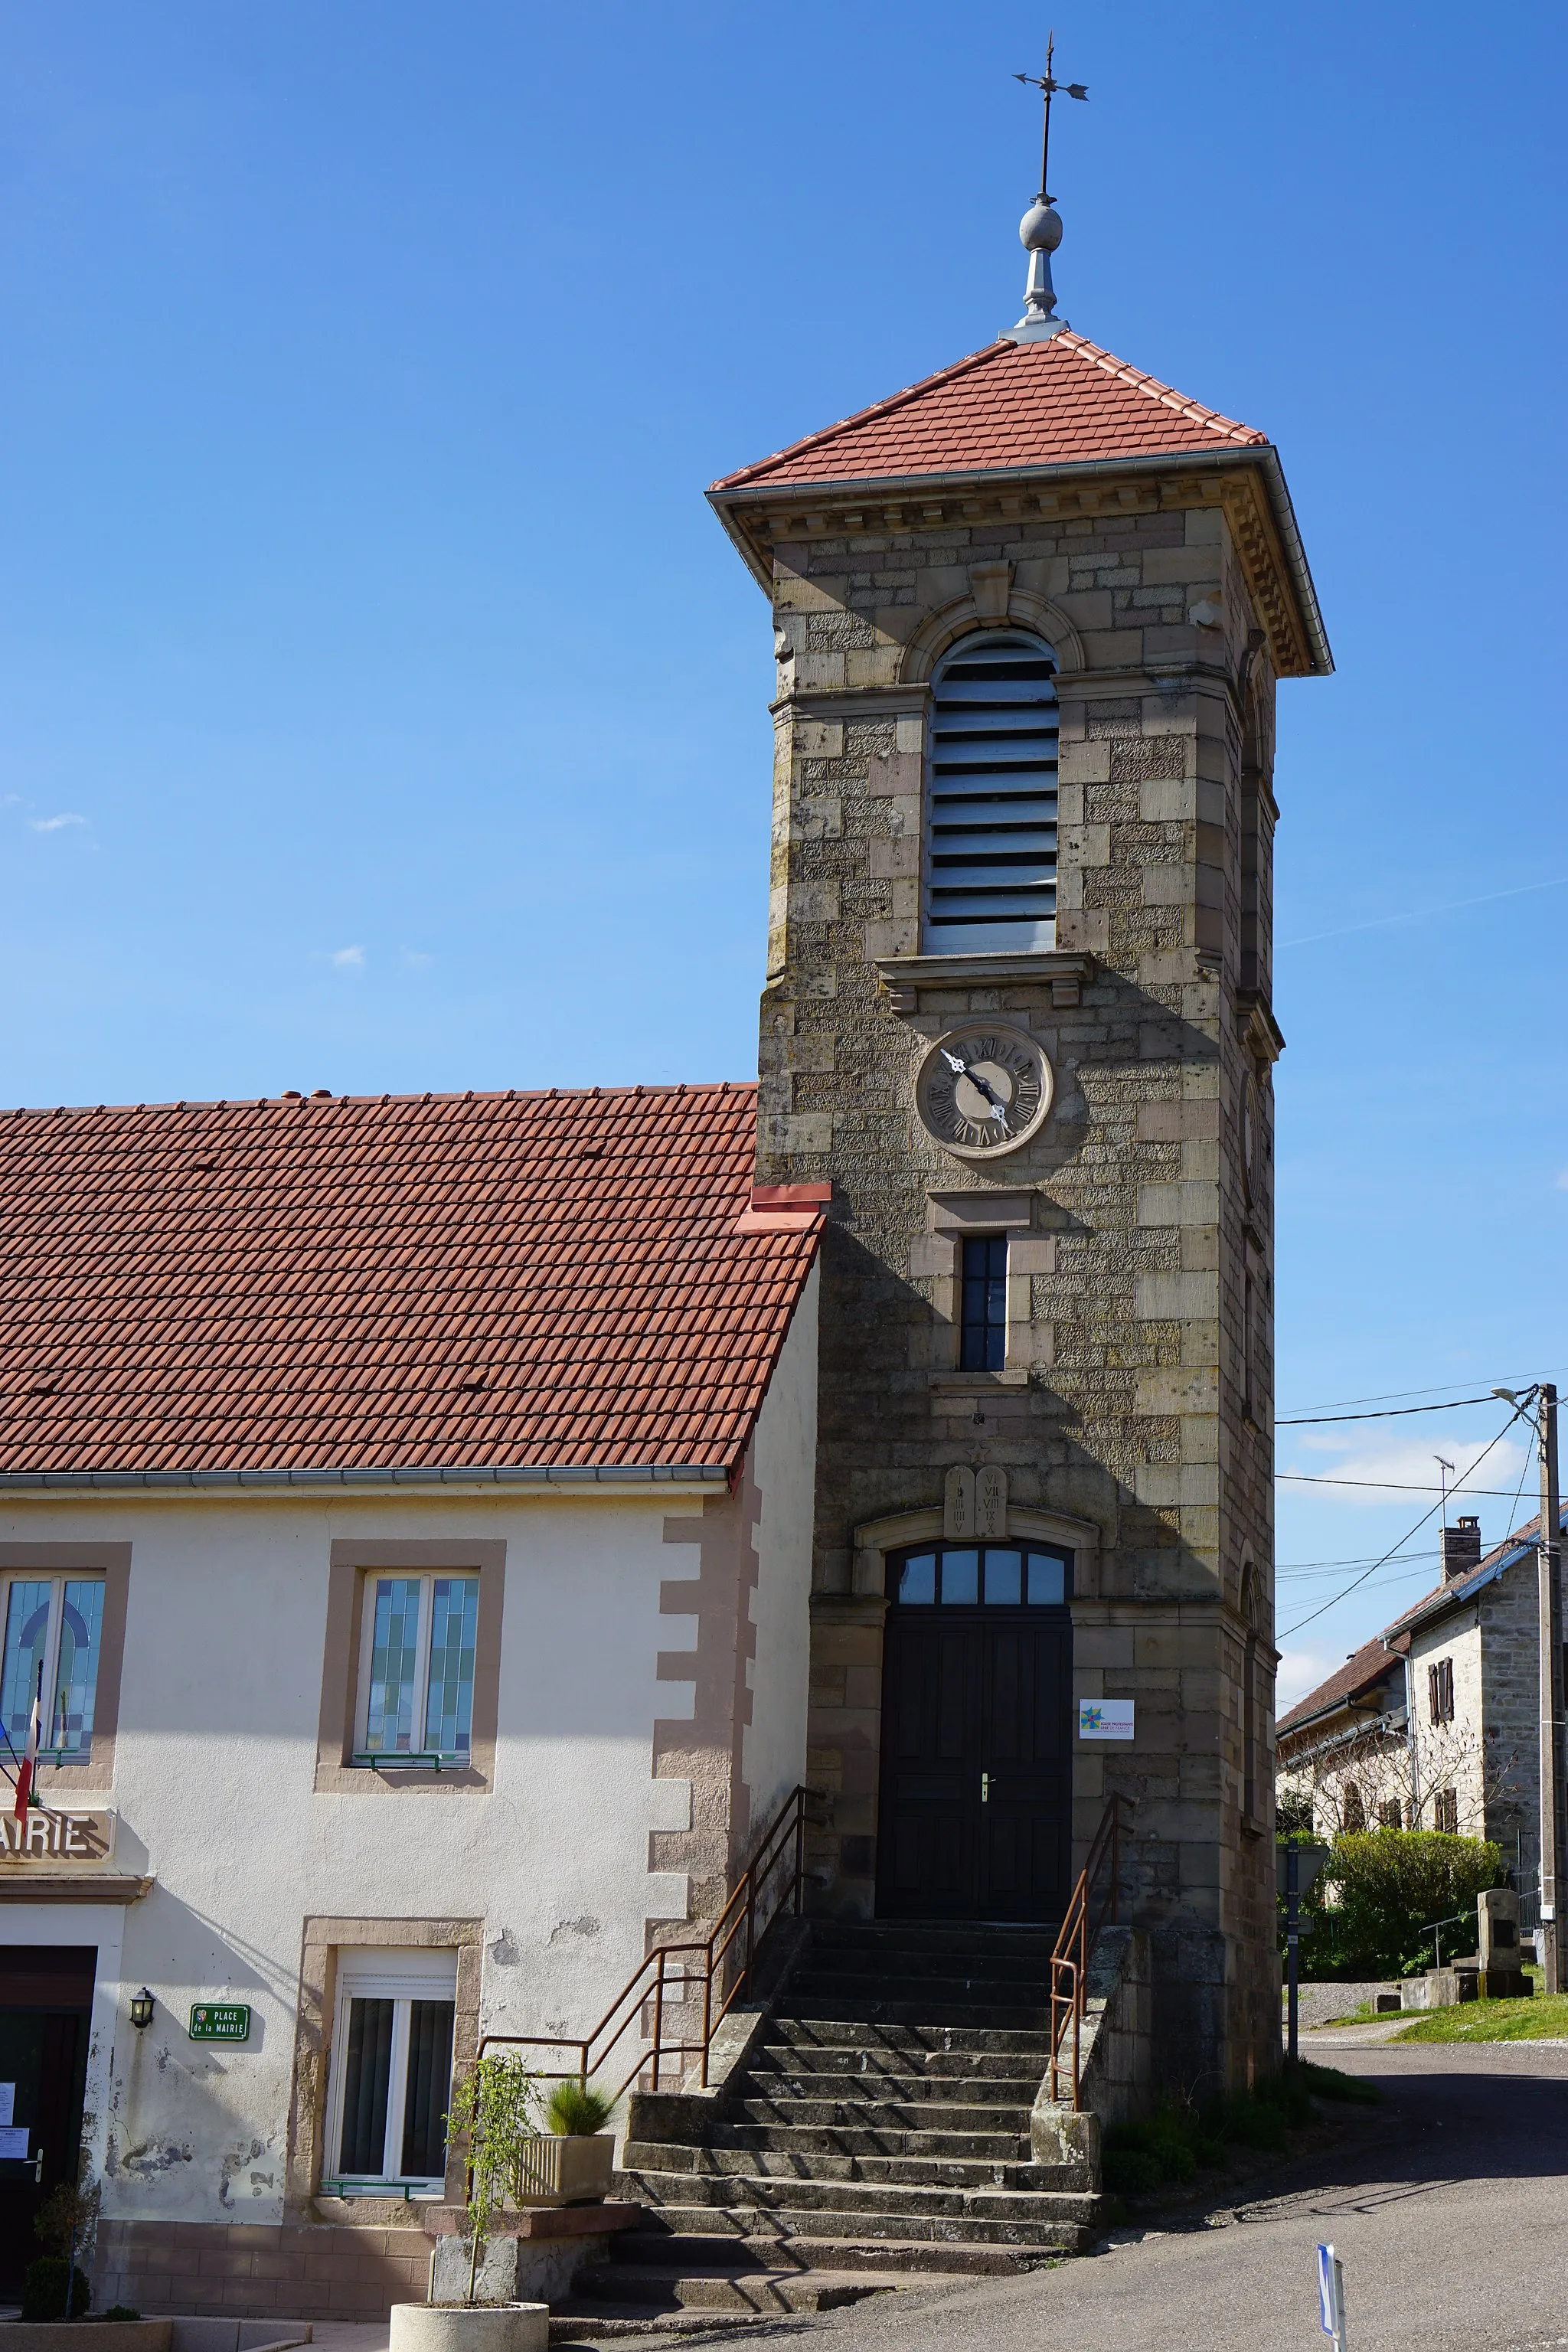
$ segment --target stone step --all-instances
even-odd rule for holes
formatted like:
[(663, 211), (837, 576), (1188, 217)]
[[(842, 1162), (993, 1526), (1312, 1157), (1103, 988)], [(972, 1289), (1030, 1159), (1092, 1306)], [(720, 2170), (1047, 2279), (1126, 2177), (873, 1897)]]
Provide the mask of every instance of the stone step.
[(1047, 1981), (1051, 1962), (1050, 1952), (998, 1951), (986, 1948), (908, 1948), (824, 1945), (817, 1943), (801, 1961), (799, 1973), (809, 1978), (820, 1971), (860, 1975), (871, 1974), (916, 1981), (956, 1976), (989, 1982), (1026, 1982), (1039, 1985)]
[(929, 2122), (914, 2128), (897, 2124), (877, 2127), (851, 2117), (837, 2123), (727, 2122), (711, 2132), (709, 2146), (797, 2156), (808, 2169), (815, 2155), (970, 2160), (980, 2162), (1013, 2162), (1031, 2160), (1031, 2146), (1026, 2120), (1009, 2128), (933, 2128)]
[[(955, 1996), (950, 2000), (885, 1998), (847, 1988), (798, 1990), (791, 1987), (791, 2021), (805, 2024), (901, 2025), (938, 2034), (946, 2030), (1005, 2034), (1031, 2032), (1043, 2036), (1048, 2022), (1049, 2011), (1038, 2005), (1012, 2007), (976, 2003)], [(941, 2015), (933, 2020), (932, 2011), (940, 2008)]]
[(879, 2051), (922, 2057), (963, 2053), (1049, 2059), (1049, 2032), (1037, 2028), (969, 2027), (951, 2022), (909, 2022), (894, 2020), (849, 2021), (812, 2017), (792, 2007), (788, 2014), (777, 2014), (768, 2021), (768, 2053), (776, 2049), (852, 2049), (870, 2056)]
[(774, 2315), (761, 2313), (727, 2313), (687, 2311), (675, 2307), (665, 2313), (635, 2304), (616, 2305), (606, 2303), (579, 2306), (569, 2300), (552, 2307), (548, 2322), (549, 2345), (595, 2344), (620, 2338), (672, 2337), (684, 2338), (707, 2334), (730, 2334), (738, 2328), (770, 2324)]
[(817, 2268), (706, 2267), (679, 2270), (662, 2266), (640, 2266), (618, 2262), (587, 2266), (574, 2279), (572, 2298), (574, 2308), (607, 2302), (621, 2309), (633, 2303), (652, 2312), (678, 2309), (736, 2312), (817, 2313), (843, 2307), (876, 2294), (888, 2292), (900, 2283), (899, 2274), (842, 2275)]
[(868, 1961), (865, 1966), (841, 1964), (837, 1958), (826, 1957), (800, 1969), (790, 1984), (786, 1997), (790, 2011), (799, 2013), (803, 2001), (810, 2001), (825, 1992), (885, 1993), (907, 2000), (928, 2001), (928, 2015), (937, 2019), (951, 2003), (973, 2006), (1042, 2006), (1048, 1999), (1048, 1988), (1044, 1971), (994, 1971), (948, 1965), (939, 1968), (902, 1968)]
[[(733, 2129), (820, 2129), (886, 2135), (1027, 2135), (1033, 2099), (994, 2105), (955, 2099), (928, 2098), (891, 2099), (841, 2094), (837, 2095), (745, 2095), (737, 2101), (721, 2128), (727, 2136)], [(744, 2087), (749, 2093), (756, 2087), (749, 2080)]]
[(716, 2144), (700, 2147), (672, 2143), (628, 2143), (622, 2160), (627, 2174), (755, 2175), (780, 2179), (907, 2182), (912, 2186), (1044, 2188), (1055, 2185), (1059, 2167), (1035, 2165), (1027, 2138), (1011, 2136), (996, 2149), (974, 2149), (973, 2136), (954, 2135), (958, 2147), (931, 2147), (931, 2138), (948, 2136), (911, 2136), (912, 2146), (889, 2150), (875, 2144), (864, 2149), (836, 2147), (824, 2133), (760, 2141), (726, 2135)]
[[(762, 2214), (790, 2215), (823, 2210), (893, 2220), (1044, 2222), (1081, 2220), (1100, 2200), (1085, 2189), (1058, 2185), (1077, 2168), (1060, 2166), (923, 2166), (899, 2159), (820, 2158), (816, 2177), (759, 2168), (756, 2152), (670, 2148), (657, 2151), (665, 2161), (657, 2166), (633, 2164), (616, 2176), (616, 2194), (666, 2210), (751, 2206)], [(667, 2160), (682, 2156), (714, 2160), (701, 2167)], [(733, 2154), (736, 2165), (721, 2161)]]
[(816, 1920), (812, 1925), (812, 1948), (885, 1950), (891, 1948), (969, 1950), (1049, 1958), (1058, 1939), (1060, 1927), (1044, 1924), (1016, 1925), (966, 1922), (846, 1921)]
[[(786, 2205), (761, 2209), (754, 2205), (665, 2204), (659, 2217), (682, 2235), (723, 2233), (738, 2240), (758, 2236), (770, 2225), (793, 2243), (868, 2245), (879, 2242), (971, 2248), (1034, 2250), (1041, 2260), (1054, 2252), (1086, 2252), (1104, 2226), (1105, 2200), (1091, 2194), (1044, 2200), (996, 2193), (994, 2212), (975, 2210), (976, 2200), (952, 2200), (963, 2210), (947, 2214), (911, 2210), (907, 2201), (875, 2208)], [(1068, 2210), (1056, 2220), (1031, 2210), (1048, 2200)], [(900, 2193), (882, 2189), (878, 2193), (884, 2201)]]
[[(890, 2049), (858, 2042), (839, 2045), (772, 2043), (758, 2052), (748, 2069), (748, 2078), (761, 2082), (775, 2079), (847, 2080), (850, 2083), (907, 2084), (913, 2089), (890, 2095), (946, 2096), (965, 2084), (997, 2088), (998, 2096), (1011, 2082), (1037, 2084), (1048, 2058), (1047, 2036), (1039, 2036), (1039, 2047), (1025, 2051), (954, 2049)], [(772, 2021), (770, 2032), (782, 2021)]]
[(712, 2272), (731, 2267), (740, 2271), (792, 2269), (844, 2272), (889, 2269), (898, 2272), (952, 2273), (990, 2276), (1019, 2275), (1041, 2258), (1034, 2250), (956, 2241), (917, 2241), (766, 2234), (718, 2235), (710, 2226), (699, 2232), (663, 2231), (655, 2226), (662, 2217), (650, 2210), (645, 2227), (620, 2234), (615, 2242), (609, 2267), (623, 2259), (633, 2266)]

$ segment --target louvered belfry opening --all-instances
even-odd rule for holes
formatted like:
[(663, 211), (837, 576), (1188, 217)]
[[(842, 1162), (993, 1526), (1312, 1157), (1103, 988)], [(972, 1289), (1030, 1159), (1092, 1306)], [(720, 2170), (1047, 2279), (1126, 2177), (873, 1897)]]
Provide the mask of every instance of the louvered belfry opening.
[(1054, 653), (1044, 641), (1016, 631), (982, 631), (963, 638), (940, 666), (934, 679), (928, 762), (923, 948), (930, 953), (1047, 950), (1055, 945), (1057, 865), (1058, 711)]

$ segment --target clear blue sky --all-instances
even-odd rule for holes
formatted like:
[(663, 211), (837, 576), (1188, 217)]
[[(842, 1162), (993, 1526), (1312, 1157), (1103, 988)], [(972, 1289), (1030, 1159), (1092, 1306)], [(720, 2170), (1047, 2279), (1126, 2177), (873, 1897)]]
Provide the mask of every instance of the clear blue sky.
[[(6, 850), (4, 1098), (37, 1103), (750, 1076), (764, 917), (772, 667), (765, 606), (702, 501), (707, 481), (987, 341), (1020, 308), (1016, 217), (1035, 188), (1036, 108), (1009, 74), (1039, 65), (1045, 18), (1011, 0), (979, 13), (913, 0), (648, 8), (395, 0), (79, 0), (54, 8), (0, 4), (0, 811)], [(1060, 122), (1061, 307), (1081, 331), (1278, 439), (1314, 565), (1340, 674), (1280, 693), (1279, 1388), (1281, 1412), (1568, 1368), (1561, 1297), (1568, 1192), (1561, 1036), (1568, 863), (1561, 751), (1562, 190), (1551, 173), (1563, 72), (1561, 9), (1128, 3), (1058, 18), (1058, 65), (1092, 89)], [(1282, 1631), (1349, 1580), (1299, 1564), (1371, 1559), (1416, 1519), (1425, 1496), (1284, 1485), (1280, 1516)], [(1431, 1481), (1436, 1450), (1466, 1465), (1500, 1423), (1492, 1410), (1280, 1435), (1280, 1468)], [(1421, 1564), (1385, 1573), (1285, 1643), (1297, 1685), (1423, 1590)], [(1500, 1533), (1521, 1461), (1516, 1446), (1486, 1465), (1483, 1531)]]

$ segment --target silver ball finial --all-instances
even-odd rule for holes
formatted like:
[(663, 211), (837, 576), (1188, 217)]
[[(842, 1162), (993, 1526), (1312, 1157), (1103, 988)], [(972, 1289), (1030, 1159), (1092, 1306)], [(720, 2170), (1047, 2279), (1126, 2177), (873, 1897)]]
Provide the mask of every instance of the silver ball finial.
[(1062, 220), (1048, 198), (1043, 196), (1037, 199), (1021, 220), (1018, 233), (1021, 243), (1026, 251), (1054, 253), (1060, 245), (1063, 233)]

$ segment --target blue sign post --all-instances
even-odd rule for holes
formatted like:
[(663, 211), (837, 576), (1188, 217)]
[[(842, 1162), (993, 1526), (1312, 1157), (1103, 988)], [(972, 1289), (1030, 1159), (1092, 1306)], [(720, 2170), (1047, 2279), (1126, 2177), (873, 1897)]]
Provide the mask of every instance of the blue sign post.
[(1321, 2244), (1317, 2247), (1321, 2329), (1333, 2339), (1334, 2352), (1345, 2352), (1345, 2330), (1342, 2263), (1336, 2257), (1332, 2244)]

